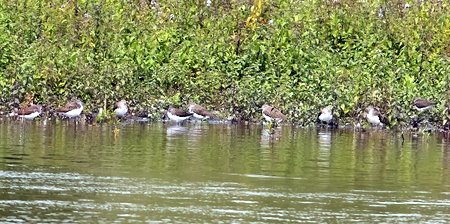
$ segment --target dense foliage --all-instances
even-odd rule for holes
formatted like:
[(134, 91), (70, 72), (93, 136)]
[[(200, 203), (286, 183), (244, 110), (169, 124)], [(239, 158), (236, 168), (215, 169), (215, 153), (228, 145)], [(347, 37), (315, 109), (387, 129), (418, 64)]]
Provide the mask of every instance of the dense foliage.
[(442, 118), (450, 72), (450, 5), (449, 1), (355, 0), (277, 0), (273, 1), (223, 0), (201, 1), (157, 0), (51, 0), (0, 0), (0, 97), (4, 103), (18, 97), (21, 101), (27, 94), (33, 94), (35, 102), (60, 105), (73, 95), (85, 101), (89, 109), (124, 98), (131, 100), (136, 109), (145, 109), (156, 115), (163, 108), (170, 104), (184, 105), (191, 101), (201, 103), (224, 114), (236, 114), (244, 119), (259, 118), (258, 107), (262, 102), (268, 102), (278, 106), (289, 115), (291, 121), (303, 123), (314, 121), (319, 108), (332, 103), (340, 117), (357, 117), (359, 109), (371, 104), (380, 106), (392, 119), (412, 114), (411, 102), (416, 96), (435, 100), (438, 104), (435, 115)]

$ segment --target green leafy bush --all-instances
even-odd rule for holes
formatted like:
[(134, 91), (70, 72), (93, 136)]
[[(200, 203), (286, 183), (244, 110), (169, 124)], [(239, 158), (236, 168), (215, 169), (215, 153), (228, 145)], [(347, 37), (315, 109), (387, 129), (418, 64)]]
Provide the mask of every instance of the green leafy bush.
[[(288, 114), (292, 122), (305, 123), (313, 122), (319, 108), (332, 103), (341, 117), (353, 117), (358, 115), (356, 111), (371, 104), (381, 107), (393, 119), (400, 112), (412, 115), (411, 102), (416, 96), (432, 99), (438, 102), (438, 111), (442, 111), (446, 100), (446, 90), (449, 86), (450, 62), (450, 4), (445, 1), (424, 1), (420, 4), (414, 1), (409, 9), (401, 0), (383, 1), (297, 1), (265, 1), (260, 15), (250, 27), (246, 22), (251, 12), (249, 1), (232, 0), (214, 1), (208, 7), (204, 1), (141, 1), (92, 1), (82, 0), (66, 1), (16, 0), (10, 1), (0, 0), (0, 97), (5, 101), (15, 98), (23, 99), (27, 94), (33, 94), (37, 102), (57, 105), (73, 96), (81, 97), (90, 109), (101, 106), (105, 100), (111, 105), (118, 99), (128, 99), (155, 115), (160, 112), (159, 108), (172, 104), (185, 105), (191, 101), (205, 104), (226, 114), (237, 114), (244, 119), (259, 119), (258, 106), (264, 102), (275, 104)], [(435, 111), (435, 116), (441, 116), (440, 112)]]

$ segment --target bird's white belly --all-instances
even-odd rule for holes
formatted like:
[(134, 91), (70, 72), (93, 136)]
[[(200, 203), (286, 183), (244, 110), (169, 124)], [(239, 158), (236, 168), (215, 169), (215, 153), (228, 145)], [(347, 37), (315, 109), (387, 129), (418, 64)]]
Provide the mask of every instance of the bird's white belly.
[(63, 114), (67, 117), (70, 118), (76, 117), (80, 115), (83, 109), (83, 107), (81, 107), (77, 109), (74, 109)]
[(203, 119), (208, 117), (204, 116), (203, 116), (199, 114), (195, 113), (193, 113), (193, 116), (197, 119)]
[(175, 115), (169, 112), (167, 114), (170, 120), (177, 121), (175, 122), (180, 122), (190, 118), (190, 116), (182, 117)]
[(270, 122), (274, 119), (268, 116), (263, 113), (262, 114), (266, 121)]
[(127, 113), (128, 109), (129, 108), (118, 108), (114, 110), (116, 111), (115, 112), (116, 116), (121, 117), (125, 115)]
[(24, 118), (28, 120), (32, 120), (36, 117), (40, 115), (40, 113), (38, 112), (33, 112), (33, 113), (26, 115), (21, 115), (18, 117)]
[(372, 115), (368, 114), (367, 116), (368, 122), (374, 125), (379, 125), (381, 123), (379, 117), (377, 116)]
[(319, 116), (319, 120), (324, 121), (322, 122), (327, 122), (331, 121), (333, 117), (332, 114), (322, 114)]

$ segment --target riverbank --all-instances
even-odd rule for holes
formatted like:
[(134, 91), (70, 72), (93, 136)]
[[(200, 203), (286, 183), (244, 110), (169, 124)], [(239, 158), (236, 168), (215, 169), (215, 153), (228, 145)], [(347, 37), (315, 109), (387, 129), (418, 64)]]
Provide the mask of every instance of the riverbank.
[(395, 126), (391, 125), (374, 126), (368, 123), (365, 117), (360, 116), (355, 118), (335, 118), (332, 124), (323, 124), (318, 121), (313, 123), (283, 122), (277, 125), (271, 124), (265, 121), (261, 114), (260, 119), (244, 120), (240, 119), (232, 115), (225, 117), (218, 117), (211, 119), (200, 120), (193, 117), (181, 123), (179, 123), (169, 120), (165, 113), (161, 113), (157, 115), (154, 114), (150, 116), (144, 112), (136, 112), (132, 111), (124, 117), (119, 119), (109, 114), (99, 115), (98, 112), (83, 112), (78, 118), (69, 119), (52, 111), (43, 111), (42, 114), (33, 121), (27, 120), (1, 112), (0, 113), (0, 121), (9, 122), (24, 122), (29, 123), (38, 122), (66, 122), (75, 124), (92, 126), (114, 124), (128, 125), (149, 123), (152, 124), (162, 123), (172, 125), (186, 126), (195, 125), (234, 125), (247, 126), (262, 125), (266, 128), (272, 130), (273, 128), (283, 126), (295, 128), (317, 128), (327, 130), (337, 130), (362, 132), (371, 131), (390, 131), (402, 133), (424, 133), (439, 132), (450, 133), (450, 122), (440, 123), (435, 121), (432, 117), (424, 116), (420, 116), (415, 123), (399, 122)]
[(260, 117), (257, 105), (268, 103), (275, 105), (288, 115), (289, 122), (305, 125), (313, 124), (321, 107), (334, 104), (336, 116), (350, 122), (359, 117), (361, 110), (370, 105), (379, 106), (395, 126), (399, 116), (407, 125), (416, 114), (410, 103), (417, 97), (434, 100), (437, 104), (431, 115), (433, 122), (442, 125), (448, 118), (443, 112), (448, 100), (450, 65), (449, 59), (450, 53), (450, 3), (443, 1), (406, 4), (345, 1), (323, 1), (319, 2), (289, 1), (256, 2), (253, 7), (246, 1), (226, 1), (196, 4), (176, 1), (113, 2), (108, 3), (72, 1), (59, 5), (53, 2), (31, 1), (5, 1), (0, 4), (0, 40), (1, 44), (0, 65), (0, 98), (2, 111), (11, 111), (10, 105), (17, 99), (22, 103), (28, 95), (32, 95), (34, 102), (53, 108), (62, 105), (73, 96), (84, 100), (88, 112), (104, 108), (111, 110), (117, 100), (126, 99), (134, 105), (136, 113), (146, 113), (156, 120), (169, 105), (183, 106), (191, 102), (199, 103), (227, 117), (233, 116), (240, 120), (253, 122)]

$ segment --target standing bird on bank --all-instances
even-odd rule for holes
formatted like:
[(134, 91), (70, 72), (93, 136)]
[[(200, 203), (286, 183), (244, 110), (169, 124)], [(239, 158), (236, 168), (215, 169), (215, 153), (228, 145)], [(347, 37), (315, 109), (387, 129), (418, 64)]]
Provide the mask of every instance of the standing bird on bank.
[(23, 118), (27, 120), (32, 120), (36, 117), (40, 115), (42, 111), (42, 107), (41, 105), (37, 105), (33, 104), (27, 107), (24, 107), (18, 110), (17, 113), (18, 117)]
[(333, 120), (333, 106), (329, 105), (321, 110), (319, 114), (318, 119), (322, 122), (328, 124)]
[(203, 106), (193, 103), (191, 104), (190, 104), (188, 108), (190, 114), (191, 113), (195, 118), (200, 119), (208, 119), (214, 117), (214, 115), (205, 108)]
[(174, 121), (178, 123), (184, 121), (188, 119), (192, 116), (192, 113), (187, 112), (183, 110), (170, 106), (167, 112), (167, 117), (168, 115), (169, 119)]
[(366, 112), (367, 110), (368, 112), (366, 115), (367, 121), (374, 126), (381, 126), (384, 124), (388, 124), (387, 119), (382, 115), (378, 109), (373, 107), (374, 106), (370, 106), (366, 108)]
[(279, 123), (287, 119), (286, 115), (285, 115), (278, 109), (267, 104), (264, 104), (261, 109), (262, 109), (262, 114), (266, 121), (270, 122), (274, 121), (278, 123)]
[[(435, 105), (436, 103), (433, 101), (420, 98), (416, 98), (413, 102), (413, 104), (412, 106), (420, 113), (424, 112), (424, 111), (432, 109)], [(427, 115), (426, 113), (425, 118), (420, 116), (416, 116), (412, 119), (411, 124), (414, 129), (418, 129), (421, 122), (425, 120), (426, 123), (428, 123), (428, 120)]]
[(117, 117), (121, 118), (125, 116), (128, 111), (127, 102), (126, 100), (121, 100), (119, 101), (115, 104), (115, 108), (114, 112)]
[(68, 118), (71, 118), (76, 117), (80, 115), (83, 109), (83, 102), (77, 99), (69, 102), (63, 107), (56, 109), (57, 112), (63, 115)]
[(416, 98), (413, 102), (413, 107), (420, 112), (422, 112), (430, 109), (434, 107), (436, 103), (433, 101), (428, 100), (419, 98)]

